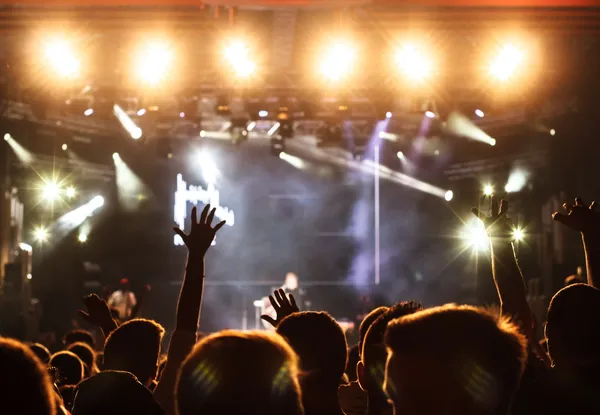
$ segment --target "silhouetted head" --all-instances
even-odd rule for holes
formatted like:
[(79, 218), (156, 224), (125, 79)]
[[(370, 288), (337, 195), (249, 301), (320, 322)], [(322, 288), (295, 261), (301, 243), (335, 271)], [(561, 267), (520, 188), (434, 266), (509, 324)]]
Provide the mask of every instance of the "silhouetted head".
[(68, 347), (71, 344), (78, 342), (82, 342), (88, 344), (95, 351), (95, 341), (94, 337), (90, 331), (79, 329), (75, 329), (65, 334), (63, 341), (64, 345)]
[(149, 386), (155, 378), (157, 374), (158, 359), (160, 355), (162, 338), (165, 331), (161, 325), (152, 320), (140, 319), (133, 319), (121, 325), (110, 334), (106, 340), (104, 351), (104, 370), (126, 371), (135, 375), (144, 385)]
[(374, 309), (364, 317), (360, 324), (359, 329), (359, 340), (358, 344), (359, 348), (359, 355), (362, 356), (362, 352), (364, 339), (368, 330), (375, 320), (389, 309), (389, 307), (382, 306)]
[(0, 413), (7, 414), (19, 414), (54, 415), (55, 407), (55, 402), (53, 388), (48, 372), (42, 363), (27, 346), (15, 340), (0, 337)]
[(84, 379), (84, 365), (77, 355), (69, 351), (61, 351), (53, 354), (48, 365), (56, 368), (58, 372), (57, 384), (61, 386), (64, 385), (75, 385)]
[(29, 344), (29, 347), (35, 355), (39, 358), (42, 363), (47, 364), (48, 364), (49, 361), (51, 357), (51, 353), (49, 351), (45, 346), (40, 343), (31, 343), (33, 344)]
[(411, 314), (424, 309), (421, 303), (410, 301), (406, 301), (397, 304), (383, 311), (373, 322), (370, 326), (365, 336), (363, 343), (362, 357), (357, 367), (357, 371), (360, 385), (362, 389), (369, 393), (370, 404), (377, 403), (381, 405), (387, 405), (387, 398), (383, 391), (383, 387), (385, 371), (385, 366), (387, 358), (387, 351), (384, 342), (384, 338), (387, 326), (391, 320)]
[(327, 312), (299, 312), (284, 318), (277, 327), (277, 332), (285, 338), (300, 359), (300, 366), (304, 376), (302, 381), (315, 382), (327, 389), (337, 390), (345, 370), (347, 357), (347, 345), (345, 336), (341, 327)]
[(123, 291), (129, 291), (130, 287), (130, 284), (128, 279), (126, 278), (122, 278), (120, 281), (120, 289)]
[(288, 344), (278, 335), (264, 332), (246, 332), (227, 330), (206, 337), (197, 344), (181, 366), (175, 391), (178, 415), (210, 415), (233, 414), (260, 415), (303, 415), (301, 396), (297, 376), (297, 357)]
[(68, 346), (67, 350), (72, 352), (77, 355), (84, 364), (85, 364), (87, 372), (85, 373), (85, 377), (89, 377), (97, 372), (97, 369), (95, 365), (95, 353), (93, 349), (87, 344), (82, 342), (78, 342), (72, 344)]
[(155, 400), (151, 392), (130, 373), (126, 372), (109, 370), (97, 374), (82, 382), (77, 386), (73, 405), (72, 415), (130, 415), (134, 414), (155, 415), (163, 415), (163, 411)]
[(410, 415), (432, 415), (436, 414), (459, 415), (497, 415), (507, 413), (514, 394), (518, 386), (527, 355), (526, 340), (517, 327), (504, 318), (497, 318), (487, 310), (470, 306), (446, 305), (425, 310), (391, 321), (388, 325), (385, 340), (389, 352), (386, 370), (385, 389), (393, 403), (395, 414)]
[(557, 368), (566, 367), (574, 368), (600, 367), (600, 290), (585, 284), (575, 284), (564, 288), (554, 295), (548, 308), (545, 331), (549, 353)]

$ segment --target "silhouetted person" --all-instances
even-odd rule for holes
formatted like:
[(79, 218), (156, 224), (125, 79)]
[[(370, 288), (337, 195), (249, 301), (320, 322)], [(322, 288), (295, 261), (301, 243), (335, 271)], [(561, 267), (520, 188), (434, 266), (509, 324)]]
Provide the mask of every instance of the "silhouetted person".
[(51, 357), (51, 353), (49, 351), (45, 346), (40, 343), (31, 343), (33, 344), (29, 344), (29, 347), (33, 352), (40, 360), (43, 364), (48, 364)]
[(525, 338), (514, 325), (504, 318), (497, 318), (486, 310), (470, 306), (447, 305), (422, 311), (391, 321), (388, 325), (385, 340), (389, 353), (384, 387), (394, 406), (394, 413), (398, 415), (498, 415), (507, 413), (521, 377), (527, 355)]
[(161, 325), (151, 320), (139, 319), (134, 319), (123, 324), (111, 333), (106, 340), (104, 351), (104, 370), (126, 371), (135, 375), (139, 381), (146, 386), (150, 386), (157, 376), (158, 360), (161, 350), (161, 343), (165, 330)]
[(68, 346), (67, 350), (72, 352), (78, 356), (85, 366), (84, 371), (84, 375), (86, 378), (94, 374), (98, 371), (95, 364), (95, 353), (93, 349), (87, 344), (82, 342), (77, 342)]
[(56, 383), (60, 386), (65, 385), (77, 385), (84, 377), (84, 365), (77, 355), (69, 351), (60, 351), (53, 355), (50, 360), (49, 365), (56, 368), (58, 371), (58, 378)]
[(79, 329), (75, 329), (65, 334), (63, 338), (63, 343), (67, 348), (71, 344), (78, 342), (82, 342), (88, 344), (95, 351), (95, 339), (91, 332), (85, 330)]
[(387, 351), (385, 347), (384, 338), (387, 326), (391, 320), (412, 314), (423, 309), (423, 307), (420, 303), (410, 302), (401, 302), (386, 310), (371, 324), (364, 338), (362, 354), (362, 358), (357, 367), (359, 383), (362, 389), (368, 393), (368, 404), (367, 415), (374, 415), (391, 414), (392, 408), (388, 402), (388, 398), (384, 392), (383, 388)]
[(111, 294), (107, 302), (110, 308), (117, 310), (120, 320), (125, 321), (131, 318), (133, 310), (137, 303), (134, 293), (130, 291), (130, 286), (127, 278), (120, 279), (120, 289)]
[(285, 317), (276, 328), (278, 334), (282, 335), (298, 355), (302, 372), (301, 382), (304, 410), (307, 415), (313, 415), (322, 414), (335, 415), (343, 413), (338, 402), (337, 391), (344, 373), (347, 357), (347, 345), (345, 336), (340, 326), (327, 312), (298, 312)]
[(135, 414), (146, 415), (164, 415), (163, 411), (153, 397), (152, 392), (143, 385), (130, 373), (126, 372), (109, 370), (95, 375), (78, 384), (73, 404), (72, 415), (131, 415)]
[(223, 331), (206, 337), (196, 345), (181, 367), (176, 388), (176, 404), (179, 415), (210, 415), (233, 414), (262, 415), (302, 415), (301, 396), (297, 378), (297, 356), (282, 338), (272, 333), (231, 331)]
[(374, 309), (365, 316), (361, 322), (359, 328), (359, 340), (358, 344), (359, 348), (359, 355), (362, 355), (363, 346), (363, 342), (366, 335), (369, 329), (373, 323), (377, 318), (385, 313), (389, 308), (385, 306), (381, 306)]
[(16, 340), (0, 337), (0, 412), (4, 414), (22, 414), (55, 415), (55, 400), (52, 383), (48, 372), (42, 363), (28, 347)]

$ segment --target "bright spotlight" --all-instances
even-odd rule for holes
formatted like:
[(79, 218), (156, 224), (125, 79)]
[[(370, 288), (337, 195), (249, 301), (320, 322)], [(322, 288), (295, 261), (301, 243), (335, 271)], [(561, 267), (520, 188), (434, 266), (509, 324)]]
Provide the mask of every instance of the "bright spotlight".
[(435, 118), (435, 113), (431, 111), (430, 112), (429, 110), (425, 112), (425, 116), (428, 118), (432, 118), (431, 119)]
[(115, 152), (112, 155), (112, 157), (114, 161), (118, 161), (121, 160), (119, 153)]
[(393, 114), (391, 114), (393, 113), (388, 111), (386, 114), (386, 118), (388, 119), (392, 117)]
[(496, 140), (490, 136), (475, 124), (474, 124), (472, 120), (465, 116), (457, 112), (452, 112), (448, 117), (446, 124), (447, 131), (461, 137), (463, 137), (482, 142), (492, 146), (496, 146)]
[(225, 58), (230, 65), (232, 70), (238, 77), (243, 78), (248, 77), (254, 73), (257, 65), (250, 59), (250, 52), (246, 44), (240, 41), (234, 41), (225, 48)]
[(5, 135), (4, 133), (4, 140), (7, 141), (11, 140), (11, 138), (12, 138), (10, 134), (6, 133)]
[(554, 129), (550, 129), (550, 130), (549, 132), (551, 136), (555, 136), (556, 132)]
[(258, 113), (259, 117), (263, 117), (263, 118), (268, 116), (268, 111), (264, 110), (260, 110)]
[(140, 50), (136, 60), (137, 67), (136, 71), (141, 81), (150, 86), (156, 86), (166, 78), (174, 60), (174, 54), (172, 48), (166, 42), (156, 41), (152, 41), (144, 45)]
[(139, 110), (138, 109), (137, 114), (139, 116), (143, 116), (147, 112), (145, 108), (143, 108)]
[(63, 151), (67, 151), (68, 149), (68, 145), (66, 144), (62, 144), (61, 148)]
[(123, 128), (127, 131), (134, 140), (140, 139), (142, 135), (142, 131), (120, 106), (114, 103), (113, 110), (115, 115), (121, 124)]
[(447, 190), (444, 196), (445, 200), (449, 202), (453, 199), (454, 195), (452, 190)]
[(84, 114), (85, 116), (89, 116), (93, 114), (94, 112), (95, 111), (91, 108), (84, 110)]
[(26, 278), (29, 280), (33, 279), (32, 278), (32, 274), (27, 274)]
[(86, 243), (88, 238), (88, 236), (84, 233), (79, 233), (78, 237), (78, 241), (81, 243)]
[(64, 78), (75, 78), (79, 75), (80, 69), (80, 63), (69, 43), (60, 39), (54, 39), (47, 42), (44, 47), (44, 56), (47, 62), (54, 70), (57, 75)]
[(305, 166), (305, 162), (301, 158), (294, 156), (293, 156), (282, 151), (279, 155), (280, 159), (287, 162), (291, 165), (299, 169), (303, 169)]
[(399, 68), (409, 80), (416, 81), (422, 81), (431, 76), (432, 67), (430, 60), (425, 56), (413, 45), (404, 45), (397, 53), (396, 58), (396, 62)]
[(403, 160), (404, 158), (405, 157), (403, 152), (402, 151), (398, 151), (397, 154), (398, 159)]
[(523, 52), (512, 44), (506, 44), (500, 51), (496, 58), (493, 61), (490, 67), (490, 72), (497, 80), (505, 81), (512, 77), (523, 60)]
[(48, 230), (42, 227), (36, 227), (33, 232), (35, 240), (38, 242), (46, 242), (48, 239), (49, 235)]
[(202, 172), (205, 181), (209, 184), (214, 185), (220, 175), (220, 171), (214, 163), (212, 157), (208, 153), (204, 152), (199, 152), (197, 160)]
[(485, 115), (483, 111), (479, 109), (477, 109), (476, 108), (475, 113), (478, 117), (483, 118)]
[(355, 58), (356, 53), (354, 48), (343, 42), (339, 42), (332, 45), (323, 58), (320, 64), (320, 72), (323, 77), (330, 81), (337, 82), (348, 76), (351, 71)]
[(494, 189), (492, 185), (490, 184), (488, 184), (484, 186), (483, 190), (483, 194), (486, 196), (492, 196), (494, 193)]
[(521, 191), (525, 186), (527, 182), (528, 175), (529, 175), (527, 171), (521, 170), (515, 170), (510, 173), (507, 183), (505, 186), (505, 191), (508, 193), (512, 193)]
[(489, 145), (491, 146), (495, 146), (497, 143), (496, 139), (492, 138), (489, 141)]
[(98, 195), (99, 196), (96, 196), (88, 203), (89, 207), (92, 211), (94, 211), (104, 205), (104, 199), (102, 196)]
[(480, 219), (473, 217), (465, 226), (461, 234), (462, 239), (470, 246), (479, 251), (484, 251), (488, 250), (490, 245), (489, 238), (484, 225)]
[(76, 189), (73, 187), (71, 186), (66, 189), (66, 196), (71, 199), (75, 197), (76, 195)]
[(49, 202), (53, 202), (59, 199), (61, 191), (60, 187), (57, 183), (53, 181), (49, 181), (44, 183), (42, 190), (42, 199)]
[(515, 241), (520, 242), (524, 240), (525, 236), (525, 234), (523, 230), (518, 228), (515, 228), (513, 231), (513, 237)]

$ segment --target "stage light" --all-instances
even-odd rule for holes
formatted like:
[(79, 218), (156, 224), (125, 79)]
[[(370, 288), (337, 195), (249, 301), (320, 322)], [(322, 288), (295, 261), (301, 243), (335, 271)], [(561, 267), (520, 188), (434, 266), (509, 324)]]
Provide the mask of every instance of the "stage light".
[(156, 86), (165, 80), (172, 66), (174, 59), (174, 54), (171, 46), (163, 41), (149, 41), (139, 50), (136, 61), (136, 71), (141, 81), (150, 86)]
[(34, 230), (33, 234), (36, 241), (42, 243), (40, 242), (45, 242), (48, 240), (49, 236), (48, 230), (42, 227), (36, 227)]
[(112, 155), (113, 160), (116, 161), (120, 161), (120, 157), (119, 153), (115, 152)]
[(139, 140), (142, 136), (142, 131), (120, 106), (114, 103), (113, 110), (115, 115), (121, 124), (123, 128), (127, 131), (134, 140)]
[(28, 252), (32, 252), (32, 246), (26, 243), (19, 243), (19, 248), (24, 251)]
[(264, 110), (260, 110), (258, 113), (259, 117), (263, 117), (261, 118), (267, 117), (269, 113), (267, 112), (269, 111)]
[(491, 146), (495, 146), (497, 143), (496, 139), (492, 138), (489, 141), (489, 145)]
[(405, 45), (397, 51), (396, 58), (396, 62), (399, 68), (410, 81), (422, 81), (430, 77), (432, 72), (432, 65), (430, 59), (423, 55), (421, 51), (414, 45)]
[(390, 111), (386, 112), (386, 118), (389, 119), (391, 118), (393, 114), (391, 113), (393, 112), (388, 112)]
[(439, 156), (440, 154), (440, 150), (436, 149), (434, 152), (435, 157), (436, 156)]
[(305, 166), (305, 162), (301, 158), (294, 156), (293, 156), (282, 151), (279, 154), (279, 158), (282, 160), (299, 169), (303, 169)]
[(348, 76), (352, 69), (356, 54), (355, 49), (343, 42), (337, 42), (330, 47), (323, 58), (320, 64), (320, 74), (329, 81), (336, 82), (340, 81)]
[(137, 114), (139, 116), (143, 116), (147, 112), (145, 108), (143, 108), (139, 110), (138, 109)]
[(53, 39), (46, 42), (44, 48), (44, 56), (47, 62), (58, 76), (65, 78), (75, 78), (79, 75), (80, 69), (80, 63), (70, 44), (64, 40), (60, 39)]
[(525, 171), (520, 169), (518, 169), (511, 172), (508, 179), (507, 183), (505, 186), (505, 191), (508, 193), (512, 193), (521, 191), (525, 187), (529, 173)]
[(201, 130), (199, 136), (200, 134), (200, 137), (204, 138), (206, 136), (206, 132), (203, 130)]
[(10, 134), (6, 133), (5, 135), (4, 133), (4, 139), (5, 141), (9, 141), (12, 138)]
[(66, 144), (62, 144), (61, 148), (63, 151), (67, 151), (68, 149), (68, 145)]
[(180, 112), (179, 115), (180, 118), (185, 118), (185, 113), (184, 112)]
[(32, 274), (27, 274), (26, 278), (29, 280), (33, 279), (32, 278)]
[(515, 228), (513, 231), (513, 239), (518, 242), (520, 242), (524, 240), (525, 236), (525, 234), (523, 230), (518, 228)]
[(212, 157), (205, 151), (199, 152), (197, 157), (198, 165), (200, 166), (204, 180), (210, 185), (214, 185), (216, 182), (218, 177), (220, 177), (220, 171), (214, 163)]
[(452, 190), (447, 190), (444, 196), (445, 200), (449, 202), (453, 199), (454, 195)]
[(85, 116), (89, 116), (93, 114), (94, 113), (94, 109), (90, 108), (86, 110), (85, 109), (84, 114)]
[(256, 121), (253, 121), (249, 123), (247, 127), (247, 131), (250, 132), (256, 127)]
[(460, 137), (463, 137), (482, 142), (492, 146), (496, 146), (496, 140), (490, 136), (475, 124), (474, 124), (472, 120), (462, 114), (453, 111), (448, 117), (446, 124), (447, 131)]
[(66, 195), (67, 197), (72, 199), (73, 198), (76, 196), (76, 189), (73, 187), (71, 186), (66, 189)]
[(492, 76), (501, 81), (505, 81), (512, 77), (523, 60), (523, 52), (512, 44), (507, 44), (502, 47), (497, 56), (493, 61), (490, 67), (490, 72)]
[(88, 236), (84, 233), (79, 233), (78, 237), (78, 241), (81, 243), (86, 243), (88, 238)]
[(280, 123), (278, 122), (276, 122), (269, 130), (267, 134), (269, 135), (267, 136), (272, 136), (279, 128), (280, 127)]
[(478, 109), (477, 110), (476, 108), (475, 113), (478, 117), (483, 118), (485, 114), (484, 113), (482, 110)]
[(402, 151), (398, 151), (397, 154), (398, 159), (403, 160), (404, 158), (405, 157), (403, 152)]
[(248, 77), (254, 73), (257, 65), (250, 59), (250, 52), (246, 44), (241, 41), (233, 41), (226, 47), (224, 52), (225, 58), (231, 66), (230, 67), (237, 76), (241, 78), (245, 78)]
[(555, 136), (556, 132), (554, 129), (550, 129), (550, 130), (549, 132), (551, 136)]
[(492, 196), (494, 193), (494, 189), (492, 185), (488, 184), (483, 187), (483, 194), (486, 196)]
[(96, 196), (88, 203), (89, 207), (92, 211), (94, 211), (104, 205), (104, 199), (102, 196), (98, 195), (99, 196)]
[(55, 181), (44, 182), (42, 190), (42, 199), (49, 202), (53, 202), (59, 199), (61, 191), (60, 187)]
[(469, 222), (465, 224), (461, 234), (461, 238), (465, 241), (467, 245), (472, 247), (476, 250), (481, 251), (485, 251), (489, 249), (490, 241), (487, 232), (483, 223), (479, 218), (472, 217)]
[(429, 110), (425, 112), (425, 116), (432, 119), (435, 118), (435, 113), (431, 111), (430, 112)]

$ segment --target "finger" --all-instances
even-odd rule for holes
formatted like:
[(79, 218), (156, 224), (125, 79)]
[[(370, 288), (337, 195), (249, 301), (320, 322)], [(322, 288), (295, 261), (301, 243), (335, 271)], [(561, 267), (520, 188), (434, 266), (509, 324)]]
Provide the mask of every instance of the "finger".
[(575, 206), (582, 207), (584, 207), (584, 204), (582, 199), (578, 197), (575, 200)]
[(274, 293), (276, 299), (279, 305), (282, 306), (285, 304), (283, 299), (282, 296), (281, 291), (283, 290), (276, 290)]
[(261, 315), (261, 319), (267, 322), (273, 326), (274, 327), (276, 327), (276, 321), (271, 317), (267, 315)]
[(475, 216), (482, 220), (486, 217), (476, 208), (472, 208), (471, 211)]
[(210, 212), (210, 213), (207, 218), (206, 223), (209, 225), (211, 225), (215, 215), (216, 209), (217, 208), (213, 208)]
[(280, 309), (279, 308), (279, 304), (277, 303), (272, 295), (269, 295), (269, 301), (272, 307), (276, 310)]
[(223, 227), (226, 223), (226, 221), (224, 220), (219, 223), (213, 228), (215, 232), (216, 232)]
[(594, 201), (590, 204), (589, 209), (590, 210), (592, 211), (595, 210), (596, 206), (596, 202)]
[(293, 308), (296, 310), (298, 310), (298, 307), (295, 300), (294, 296), (291, 294), (289, 294), (289, 300), (292, 307)]
[(187, 236), (180, 228), (176, 227), (173, 228), (173, 229), (175, 233), (181, 237), (184, 241)]
[(191, 217), (192, 225), (193, 226), (197, 224), (197, 208), (195, 205), (192, 209), (191, 213)]
[(568, 212), (572, 211), (573, 207), (572, 205), (566, 203), (565, 202), (562, 206), (564, 210), (566, 210)]
[(508, 212), (508, 201), (502, 199), (500, 203), (500, 215), (506, 215)]
[(208, 214), (208, 212), (210, 208), (210, 204), (206, 205), (201, 214), (200, 221), (199, 223), (204, 224), (206, 223), (206, 219)]
[(495, 195), (492, 195), (491, 198), (491, 216), (495, 216), (498, 215), (499, 211), (498, 201)]
[(88, 322), (91, 322), (89, 314), (82, 310), (77, 310), (77, 312), (80, 317)]

